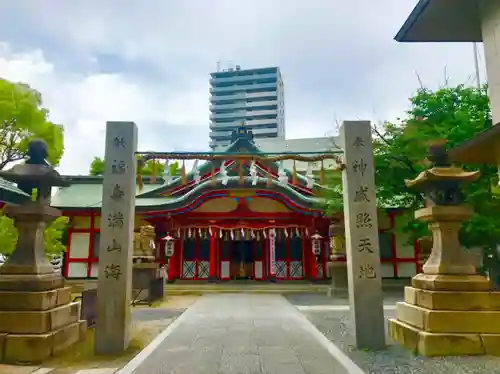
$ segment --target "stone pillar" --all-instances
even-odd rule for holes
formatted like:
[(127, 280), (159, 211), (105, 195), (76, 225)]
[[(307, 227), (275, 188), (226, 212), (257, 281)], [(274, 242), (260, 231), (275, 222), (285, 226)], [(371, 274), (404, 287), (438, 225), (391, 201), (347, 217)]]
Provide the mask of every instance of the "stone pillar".
[(358, 348), (375, 349), (381, 349), (385, 347), (383, 300), (381, 281), (378, 229), (378, 221), (375, 186), (373, 150), (371, 132), (371, 125), (369, 121), (346, 121), (341, 125), (340, 134), (343, 139), (345, 168), (342, 175), (344, 197), (343, 201), (346, 237), (348, 284), (350, 306), (354, 328), (355, 341)]
[(98, 355), (119, 353), (128, 347), (130, 339), (130, 306), (132, 287), (132, 267), (133, 241), (135, 214), (136, 172), (137, 127), (134, 122), (107, 122), (106, 131), (105, 166), (102, 201), (99, 256), (98, 299), (98, 311), (95, 335), (95, 351)]
[(500, 123), (500, 2), (496, 0), (479, 0), (482, 28), (482, 34), (488, 82), (488, 86), (492, 115), (492, 120), (494, 125)]

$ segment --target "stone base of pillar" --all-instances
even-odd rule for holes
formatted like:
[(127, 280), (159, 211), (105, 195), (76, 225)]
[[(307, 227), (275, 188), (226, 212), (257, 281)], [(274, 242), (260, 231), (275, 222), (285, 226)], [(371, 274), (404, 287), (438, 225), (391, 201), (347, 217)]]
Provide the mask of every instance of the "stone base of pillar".
[(327, 295), (330, 296), (345, 295), (348, 291), (347, 266), (346, 262), (328, 262), (327, 267), (328, 274), (331, 279), (331, 285), (327, 291)]
[(405, 301), (397, 303), (396, 318), (388, 320), (389, 333), (396, 342), (421, 355), (428, 356), (490, 355), (500, 356), (500, 325), (494, 321), (500, 320), (500, 292), (491, 292), (491, 284), (486, 278), (479, 275), (440, 275), (418, 274), (412, 281), (412, 286), (405, 288)]
[[(0, 275), (0, 284), (9, 284), (9, 289), (0, 289), (0, 362), (9, 363), (28, 363), (37, 364), (45, 361), (76, 343), (84, 339), (86, 331), (86, 321), (80, 320), (80, 310), (81, 306), (79, 302), (71, 302), (71, 287), (64, 287), (47, 289), (47, 281), (41, 286), (29, 291), (23, 291), (21, 285), (14, 287), (13, 279), (5, 280), (13, 275)], [(21, 284), (26, 288), (26, 282)]]

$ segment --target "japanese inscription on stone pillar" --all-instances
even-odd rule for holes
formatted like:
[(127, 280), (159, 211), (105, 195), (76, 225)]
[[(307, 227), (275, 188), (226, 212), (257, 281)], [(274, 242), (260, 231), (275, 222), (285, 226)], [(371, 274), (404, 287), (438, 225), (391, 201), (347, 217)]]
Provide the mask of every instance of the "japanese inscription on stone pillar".
[(342, 175), (343, 185), (343, 194), (348, 276), (349, 298), (355, 334), (357, 348), (379, 349), (385, 346), (383, 299), (381, 283), (376, 194), (375, 188), (373, 150), (371, 132), (371, 126), (369, 121), (345, 121), (341, 128), (341, 133), (344, 143), (344, 158), (345, 168)]
[(130, 302), (131, 292), (133, 237), (135, 210), (136, 180), (136, 168), (137, 128), (134, 122), (108, 122), (106, 126), (105, 163), (105, 170), (103, 184), (99, 252), (98, 307), (95, 336), (95, 350), (97, 354), (112, 354), (120, 352), (127, 348), (130, 340)]

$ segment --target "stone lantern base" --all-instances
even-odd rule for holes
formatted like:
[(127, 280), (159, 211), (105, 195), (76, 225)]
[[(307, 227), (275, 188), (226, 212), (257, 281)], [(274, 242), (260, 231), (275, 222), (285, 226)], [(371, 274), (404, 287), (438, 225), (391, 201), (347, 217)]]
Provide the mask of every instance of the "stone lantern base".
[(389, 333), (395, 341), (419, 354), (426, 356), (447, 356), (470, 355), (500, 355), (500, 292), (492, 292), (491, 282), (483, 276), (476, 274), (476, 267), (471, 256), (461, 248), (458, 238), (460, 223), (471, 215), (470, 210), (463, 206), (433, 206), (418, 210), (415, 214), (416, 218), (429, 222), (429, 228), (433, 233), (433, 245), (431, 253), (423, 268), (424, 273), (415, 276), (410, 287), (405, 287), (405, 301), (396, 304), (396, 319), (389, 319)]
[(160, 288), (158, 283), (158, 291), (161, 287), (161, 291), (156, 292), (162, 294), (151, 294), (152, 281), (153, 282), (164, 282), (165, 274), (163, 274), (160, 264), (156, 262), (156, 258), (153, 256), (133, 256), (132, 281), (132, 286), (134, 303), (141, 302), (146, 302), (150, 304), (154, 301), (163, 297), (163, 283)]
[(327, 296), (334, 296), (343, 295), (348, 292), (348, 286), (347, 263), (344, 261), (339, 261), (331, 256), (332, 261), (328, 262), (327, 265), (328, 276), (331, 278), (331, 283), (329, 289), (328, 287)]
[[(86, 322), (80, 320), (80, 302), (71, 302), (71, 287), (64, 287), (62, 278), (54, 274), (40, 276), (42, 282), (32, 291), (23, 291), (22, 287), (26, 288), (26, 282), (18, 282), (12, 278), (18, 276), (8, 275), (0, 275), (0, 329), (0, 362), (19, 363), (40, 363), (57, 354), (84, 338), (86, 331)], [(60, 285), (62, 287), (50, 287), (49, 284)], [(37, 283), (33, 279), (28, 282), (33, 285)]]
[(396, 319), (389, 319), (389, 333), (395, 341), (419, 354), (426, 356), (491, 355), (500, 355), (500, 326), (498, 322), (500, 318), (500, 292), (491, 292), (490, 282), (484, 277), (477, 275), (432, 275), (420, 274), (412, 279), (412, 286), (405, 288), (405, 301), (397, 303)]
[(19, 206), (7, 206), (6, 213), (15, 218), (19, 236), (17, 247), (9, 259), (0, 269), (0, 362), (19, 363), (40, 363), (55, 355), (84, 338), (86, 330), (86, 322), (80, 320), (80, 302), (71, 302), (71, 288), (65, 286), (63, 277), (55, 272), (45, 255), (43, 245), (43, 231), (46, 223), (51, 221), (61, 213), (53, 208), (32, 202)]

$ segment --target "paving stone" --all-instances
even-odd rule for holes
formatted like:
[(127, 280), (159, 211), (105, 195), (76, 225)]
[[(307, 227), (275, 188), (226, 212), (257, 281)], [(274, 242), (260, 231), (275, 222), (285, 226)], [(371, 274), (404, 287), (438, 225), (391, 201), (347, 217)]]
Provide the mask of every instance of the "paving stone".
[[(279, 295), (259, 294), (216, 294), (202, 296), (186, 311), (180, 324), (133, 373), (136, 374), (165, 373), (182, 374), (309, 374), (335, 373), (334, 369), (338, 362), (326, 349), (317, 342), (310, 332), (299, 324), (297, 319), (300, 314), (285, 298)], [(325, 366), (313, 364), (314, 358), (320, 358)]]

